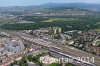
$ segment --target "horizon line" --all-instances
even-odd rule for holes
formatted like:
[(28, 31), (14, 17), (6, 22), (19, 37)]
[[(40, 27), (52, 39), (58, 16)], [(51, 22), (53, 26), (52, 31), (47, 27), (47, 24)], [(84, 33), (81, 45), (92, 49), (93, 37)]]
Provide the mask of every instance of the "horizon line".
[(75, 2), (67, 3), (54, 3), (50, 2), (50, 3), (39, 4), (35, 5), (37, 4), (33, 5), (19, 5), (7, 6), (0, 6), (1, 7), (21, 7), (34, 6), (40, 6), (46, 4), (74, 4), (72, 3), (77, 4), (89, 4), (93, 5), (91, 4), (98, 5), (100, 4), (100, 3), (85, 3), (77, 2), (73, 3)]

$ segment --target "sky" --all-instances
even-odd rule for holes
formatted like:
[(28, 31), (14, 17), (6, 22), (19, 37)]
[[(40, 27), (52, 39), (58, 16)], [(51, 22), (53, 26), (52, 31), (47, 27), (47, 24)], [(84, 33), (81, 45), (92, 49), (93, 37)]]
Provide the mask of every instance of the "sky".
[(95, 3), (100, 4), (100, 0), (0, 0), (0, 7), (5, 6), (26, 6), (35, 5), (39, 5), (47, 3)]

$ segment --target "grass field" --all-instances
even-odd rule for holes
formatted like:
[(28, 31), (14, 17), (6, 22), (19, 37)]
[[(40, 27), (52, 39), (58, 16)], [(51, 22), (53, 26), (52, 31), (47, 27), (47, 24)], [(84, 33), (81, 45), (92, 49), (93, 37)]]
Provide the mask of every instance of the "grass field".
[(52, 22), (63, 21), (61, 22), (68, 21), (75, 21), (73, 20), (77, 21), (79, 19), (73, 18), (50, 18), (50, 19), (42, 21), (43, 22)]
[(100, 29), (95, 29), (95, 31), (100, 32)]
[(35, 23), (35, 22), (23, 20), (24, 21), (16, 22), (19, 23)]

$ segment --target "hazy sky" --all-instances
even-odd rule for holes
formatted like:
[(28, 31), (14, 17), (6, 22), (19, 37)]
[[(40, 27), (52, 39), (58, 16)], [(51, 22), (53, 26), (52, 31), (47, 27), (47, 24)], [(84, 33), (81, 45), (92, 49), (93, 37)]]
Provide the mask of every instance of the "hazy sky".
[(46, 3), (100, 3), (100, 0), (0, 0), (0, 6), (23, 6), (34, 5), (38, 5)]

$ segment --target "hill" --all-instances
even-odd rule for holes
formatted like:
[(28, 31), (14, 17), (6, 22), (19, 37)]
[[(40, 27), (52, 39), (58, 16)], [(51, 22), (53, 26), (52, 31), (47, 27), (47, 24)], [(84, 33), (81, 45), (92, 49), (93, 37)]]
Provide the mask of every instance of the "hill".
[(29, 11), (34, 9), (34, 10), (38, 9), (49, 8), (55, 8), (59, 7), (63, 8), (61, 7), (66, 8), (77, 8), (86, 9), (97, 10), (95, 11), (100, 10), (100, 4), (95, 4), (81, 3), (46, 3), (48, 4), (44, 4), (36, 6), (35, 5), (31, 6), (18, 6), (4, 7), (0, 7), (0, 12), (7, 11), (18, 11), (16, 12), (20, 11), (18, 12), (22, 11), (26, 11), (29, 10)]

